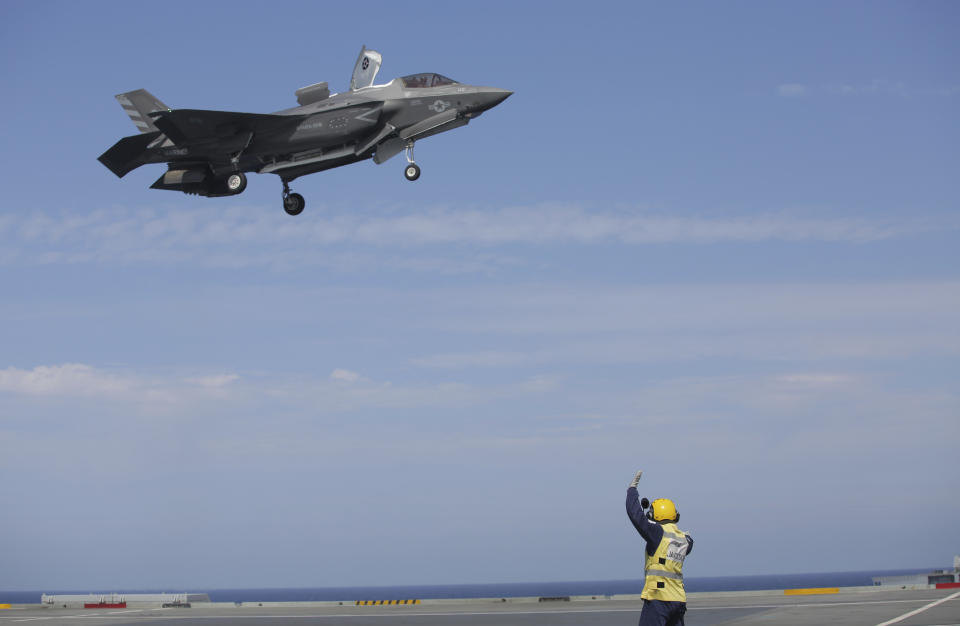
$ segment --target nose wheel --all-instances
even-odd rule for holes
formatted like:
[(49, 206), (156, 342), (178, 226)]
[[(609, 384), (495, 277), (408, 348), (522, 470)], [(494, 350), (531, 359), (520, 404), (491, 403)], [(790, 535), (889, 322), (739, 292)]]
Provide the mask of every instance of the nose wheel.
[(420, 177), (421, 171), (420, 167), (414, 162), (414, 153), (413, 155), (414, 142), (410, 141), (405, 147), (408, 164), (405, 168), (404, 173), (407, 180), (414, 181)]
[(288, 215), (295, 216), (301, 214), (305, 207), (305, 201), (302, 195), (295, 193), (291, 193), (288, 183), (285, 179), (283, 182), (283, 208)]

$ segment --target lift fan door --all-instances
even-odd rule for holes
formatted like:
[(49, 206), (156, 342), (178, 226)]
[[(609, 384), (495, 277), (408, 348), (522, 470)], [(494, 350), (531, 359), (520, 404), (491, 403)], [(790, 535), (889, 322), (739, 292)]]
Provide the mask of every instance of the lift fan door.
[(372, 86), (379, 69), (382, 62), (382, 56), (378, 52), (367, 49), (363, 46), (354, 69), (350, 85), (350, 91)]

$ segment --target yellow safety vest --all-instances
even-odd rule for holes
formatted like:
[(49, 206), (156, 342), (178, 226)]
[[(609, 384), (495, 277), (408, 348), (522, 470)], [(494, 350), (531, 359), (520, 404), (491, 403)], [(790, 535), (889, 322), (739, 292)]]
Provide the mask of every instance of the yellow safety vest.
[(644, 600), (652, 600), (685, 602), (686, 598), (683, 582), (682, 569), (683, 561), (687, 553), (689, 543), (685, 533), (672, 523), (661, 524), (664, 532), (660, 543), (654, 555), (646, 554), (645, 571), (645, 583), (641, 596)]

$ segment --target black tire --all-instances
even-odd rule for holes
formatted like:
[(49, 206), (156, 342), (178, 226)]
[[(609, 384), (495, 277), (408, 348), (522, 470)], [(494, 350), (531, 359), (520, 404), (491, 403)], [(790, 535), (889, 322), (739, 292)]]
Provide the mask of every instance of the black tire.
[(305, 201), (302, 195), (295, 193), (291, 193), (284, 198), (283, 204), (285, 212), (290, 215), (293, 216), (299, 215), (305, 209)]
[(404, 174), (407, 180), (411, 181), (415, 181), (420, 177), (421, 171), (419, 166), (414, 163), (409, 163), (405, 169)]
[(247, 179), (244, 173), (240, 172), (236, 172), (227, 176), (224, 180), (224, 185), (228, 194), (235, 195), (242, 193), (245, 189), (247, 185)]

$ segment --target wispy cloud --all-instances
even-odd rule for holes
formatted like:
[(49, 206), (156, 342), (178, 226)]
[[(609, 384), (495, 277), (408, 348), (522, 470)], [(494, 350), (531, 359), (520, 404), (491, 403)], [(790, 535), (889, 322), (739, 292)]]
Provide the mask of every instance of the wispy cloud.
[(341, 369), (335, 369), (330, 376), (330, 380), (349, 384), (354, 383), (361, 380), (361, 376), (357, 373), (349, 370)]
[[(472, 368), (490, 369), (582, 365), (674, 364), (716, 358), (731, 358), (750, 361), (791, 362), (850, 360), (889, 360), (921, 355), (960, 356), (960, 337), (950, 330), (923, 332), (863, 331), (855, 332), (836, 329), (823, 331), (805, 330), (774, 332), (759, 330), (755, 332), (720, 332), (710, 335), (699, 333), (685, 334), (674, 331), (658, 333), (652, 331), (628, 333), (614, 339), (596, 337), (590, 341), (577, 340), (566, 342), (554, 340), (557, 345), (520, 350), (444, 352), (411, 358), (411, 364), (424, 368), (456, 370)], [(798, 384), (805, 380), (798, 376), (791, 381)], [(808, 384), (818, 382), (811, 379)]]
[[(472, 368), (493, 370), (658, 363), (666, 365), (720, 359), (748, 362), (784, 363), (889, 362), (921, 356), (951, 357), (960, 354), (960, 335), (954, 313), (960, 306), (960, 282), (911, 283), (872, 284), (766, 284), (654, 285), (623, 288), (584, 286), (574, 289), (541, 286), (522, 294), (523, 288), (477, 289), (472, 298), (458, 297), (424, 306), (437, 312), (423, 322), (442, 332), (484, 337), (483, 341), (457, 351), (449, 341), (446, 350), (414, 354), (409, 361), (417, 367), (457, 371)], [(783, 381), (795, 384), (826, 384), (832, 380), (795, 374)]]
[(930, 442), (928, 433), (937, 432), (952, 442), (960, 432), (960, 423), (955, 418), (960, 397), (957, 393), (895, 387), (886, 378), (853, 371), (832, 370), (824, 371), (809, 370), (795, 373), (670, 378), (638, 386), (632, 399), (614, 398), (609, 406), (633, 416), (624, 419), (628, 423), (642, 419), (698, 433), (690, 439), (692, 445), (711, 447), (710, 436), (739, 449), (750, 449), (756, 456), (751, 461), (778, 465), (788, 458), (796, 461), (812, 455), (824, 462), (837, 463), (840, 454), (846, 459), (897, 454), (919, 460), (923, 458), (925, 445), (935, 445), (942, 451), (951, 445), (943, 441)]
[(99, 407), (132, 407), (151, 413), (189, 413), (200, 404), (225, 403), (214, 412), (234, 411), (239, 407), (270, 407), (271, 412), (280, 405), (313, 414), (337, 413), (369, 409), (409, 409), (413, 408), (478, 405), (494, 399), (541, 393), (555, 388), (555, 379), (547, 376), (519, 377), (515, 381), (482, 386), (452, 382), (435, 382), (419, 384), (399, 384), (388, 381), (375, 381), (349, 370), (337, 368), (326, 378), (290, 377), (282, 375), (242, 377), (238, 374), (214, 374), (197, 376), (151, 375), (128, 369), (120, 371), (103, 369), (86, 364), (70, 363), (53, 365), (39, 365), (30, 369), (10, 367), (0, 371), (0, 398), (4, 395), (41, 399), (63, 399), (92, 402)]
[(239, 375), (235, 374), (218, 374), (189, 378), (185, 379), (187, 383), (191, 383), (206, 388), (222, 388), (227, 386), (240, 379)]
[(804, 95), (807, 90), (806, 86), (802, 84), (789, 83), (779, 85), (777, 89), (779, 95), (785, 97), (798, 97)]
[[(854, 342), (873, 329), (886, 332), (892, 341), (900, 330), (927, 345), (957, 328), (954, 312), (960, 308), (960, 283), (953, 281), (844, 284), (744, 284), (652, 285), (634, 287), (539, 285), (532, 287), (475, 288), (462, 292), (448, 290), (441, 294), (424, 293), (420, 295), (437, 313), (423, 322), (443, 331), (538, 335), (579, 334), (587, 341), (603, 334), (701, 332), (717, 335), (766, 334), (815, 333), (847, 332)], [(499, 350), (479, 352), (479, 358), (495, 364), (510, 356)], [(695, 343), (703, 338), (691, 334), (688, 341)]]
[[(781, 212), (746, 215), (717, 216), (540, 205), (486, 210), (441, 208), (410, 212), (389, 211), (332, 213), (307, 220), (286, 220), (253, 208), (223, 210), (216, 221), (186, 209), (159, 213), (146, 209), (102, 209), (79, 215), (66, 212), (5, 216), (0, 225), (0, 263), (11, 265), (109, 264), (113, 265), (166, 266), (195, 265), (210, 268), (240, 269), (261, 267), (281, 270), (309, 266), (353, 269), (386, 265), (413, 271), (465, 273), (507, 266), (521, 262), (502, 247), (516, 245), (588, 245), (705, 244), (729, 242), (812, 241), (864, 243), (941, 230), (960, 229), (960, 219), (942, 215), (898, 217), (822, 217)], [(459, 249), (454, 263), (441, 252), (443, 245), (467, 246)]]
[(192, 377), (149, 375), (126, 369), (105, 369), (82, 363), (65, 363), (52, 365), (39, 365), (29, 369), (9, 367), (0, 371), (0, 393), (48, 399), (91, 399), (95, 401), (147, 407), (151, 410), (165, 410), (205, 398), (224, 397), (224, 391), (240, 378), (237, 374), (216, 374)]
[(917, 89), (910, 90), (905, 83), (898, 81), (892, 81), (880, 79), (875, 79), (865, 83), (831, 84), (822, 85), (821, 90), (836, 95), (848, 96), (861, 95), (893, 95), (904, 96), (913, 93), (919, 93)]
[(898, 96), (902, 97), (921, 96), (949, 97), (960, 94), (960, 86), (956, 85), (924, 86), (912, 86), (900, 81), (892, 81), (884, 79), (875, 79), (867, 82), (849, 83), (826, 83), (818, 84), (784, 83), (777, 86), (776, 91), (779, 96), (789, 98), (818, 95), (847, 96)]
[(784, 374), (775, 377), (776, 381), (789, 385), (808, 388), (824, 388), (835, 387), (856, 382), (857, 378), (848, 374), (826, 373), (817, 373), (805, 372), (801, 373)]
[(61, 365), (38, 366), (30, 370), (19, 369), (11, 367), (0, 371), (0, 391), (38, 396), (119, 396), (128, 394), (135, 389), (144, 386), (144, 382), (131, 377), (109, 373), (84, 364), (69, 363)]

